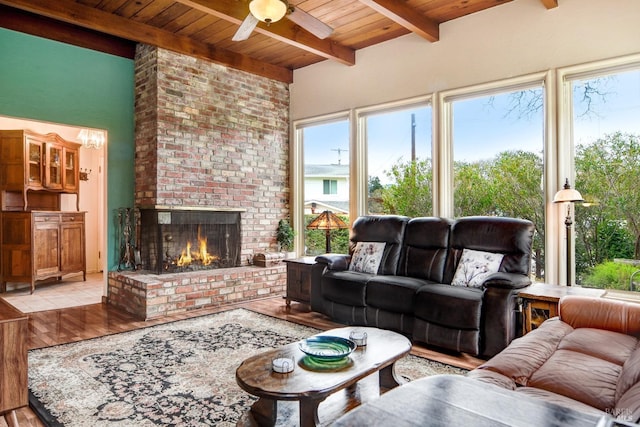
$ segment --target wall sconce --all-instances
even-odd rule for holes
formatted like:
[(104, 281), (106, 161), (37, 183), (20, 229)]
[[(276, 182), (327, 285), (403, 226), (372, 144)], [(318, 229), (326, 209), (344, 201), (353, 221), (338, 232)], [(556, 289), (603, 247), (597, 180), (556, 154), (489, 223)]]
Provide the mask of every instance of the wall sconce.
[(92, 170), (90, 169), (82, 169), (81, 167), (79, 174), (79, 179), (82, 181), (88, 181), (89, 177), (90, 174)]

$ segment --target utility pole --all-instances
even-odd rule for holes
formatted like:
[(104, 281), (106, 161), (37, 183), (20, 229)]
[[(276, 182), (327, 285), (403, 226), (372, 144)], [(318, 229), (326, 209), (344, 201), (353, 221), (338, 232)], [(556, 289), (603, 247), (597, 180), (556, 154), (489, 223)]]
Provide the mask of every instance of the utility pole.
[(416, 123), (415, 118), (415, 113), (412, 113), (411, 116), (411, 158), (412, 162), (415, 162), (416, 158), (415, 136)]

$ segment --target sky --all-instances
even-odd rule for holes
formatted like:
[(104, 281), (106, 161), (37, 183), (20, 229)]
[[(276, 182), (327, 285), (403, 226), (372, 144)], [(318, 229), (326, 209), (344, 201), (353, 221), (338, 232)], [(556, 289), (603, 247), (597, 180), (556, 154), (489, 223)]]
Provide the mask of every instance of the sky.
[[(453, 105), (453, 118), (454, 160), (473, 161), (492, 158), (501, 151), (519, 149), (543, 153), (543, 121), (542, 110), (526, 115), (515, 113), (507, 114), (514, 98), (507, 93), (492, 97), (487, 96), (455, 101)], [(369, 116), (367, 120), (367, 134), (369, 146), (369, 175), (379, 177), (384, 184), (387, 180), (385, 171), (398, 160), (408, 161), (411, 156), (411, 113), (416, 115), (416, 153), (419, 158), (431, 157), (431, 107)], [(574, 132), (576, 144), (588, 143), (604, 135), (618, 130), (640, 134), (640, 70), (616, 74), (613, 78), (598, 79), (598, 88), (606, 93), (605, 97), (592, 96), (591, 114), (575, 118)], [(349, 164), (349, 138), (348, 121), (339, 122), (305, 128), (305, 163), (316, 164)], [(574, 95), (575, 110), (576, 116), (585, 111), (585, 104), (582, 100), (582, 92), (575, 90)], [(580, 88), (580, 81), (575, 85)]]

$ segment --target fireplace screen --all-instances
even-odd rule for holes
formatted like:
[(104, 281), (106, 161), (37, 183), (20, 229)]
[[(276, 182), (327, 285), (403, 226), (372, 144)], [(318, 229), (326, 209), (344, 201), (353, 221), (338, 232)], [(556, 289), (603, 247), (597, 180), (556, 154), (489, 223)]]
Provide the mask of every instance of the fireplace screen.
[(140, 209), (140, 255), (143, 268), (160, 274), (239, 266), (241, 245), (240, 212), (193, 210)]

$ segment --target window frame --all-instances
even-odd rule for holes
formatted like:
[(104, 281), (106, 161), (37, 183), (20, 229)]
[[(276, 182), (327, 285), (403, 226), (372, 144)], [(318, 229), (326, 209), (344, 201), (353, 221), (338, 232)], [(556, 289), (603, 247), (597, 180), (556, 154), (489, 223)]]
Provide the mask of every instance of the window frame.
[[(575, 150), (573, 112), (573, 87), (572, 83), (576, 80), (596, 78), (628, 71), (640, 71), (640, 54), (612, 58), (576, 65), (556, 69), (556, 77), (557, 93), (559, 94), (557, 131), (558, 137), (557, 166), (557, 189), (561, 189), (566, 176), (572, 185), (575, 181)], [(559, 227), (554, 244), (557, 251), (557, 259), (566, 259), (566, 252), (565, 231)], [(556, 283), (570, 285), (566, 283), (566, 263), (561, 262), (554, 265), (557, 269)], [(576, 276), (575, 265), (575, 244), (576, 232), (571, 234), (573, 241), (571, 245), (570, 263), (568, 267), (572, 269), (571, 276), (574, 281)], [(566, 212), (561, 203), (557, 207), (556, 219), (566, 217)], [(575, 216), (575, 209), (571, 209), (572, 221)]]
[[(566, 272), (564, 260), (564, 219), (566, 212), (561, 204), (552, 204), (553, 196), (563, 185), (566, 177), (573, 183), (575, 177), (573, 137), (571, 80), (640, 69), (640, 53), (577, 65), (550, 69), (535, 73), (442, 91), (392, 102), (351, 109), (333, 114), (294, 121), (292, 127), (293, 142), (291, 151), (292, 169), (292, 210), (295, 228), (303, 227), (303, 197), (301, 187), (303, 181), (302, 132), (303, 127), (345, 119), (349, 121), (350, 171), (350, 221), (367, 212), (367, 195), (368, 183), (366, 145), (366, 116), (407, 108), (424, 103), (431, 106), (432, 133), (433, 201), (433, 216), (452, 217), (454, 211), (453, 188), (453, 153), (452, 102), (456, 100), (542, 86), (544, 92), (543, 133), (544, 188), (545, 206), (545, 279), (546, 283), (565, 284)], [(296, 241), (297, 248), (304, 244)]]

